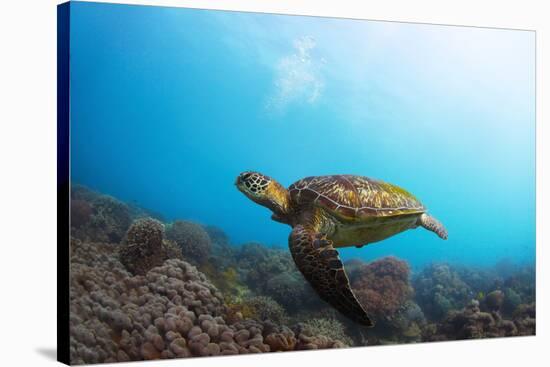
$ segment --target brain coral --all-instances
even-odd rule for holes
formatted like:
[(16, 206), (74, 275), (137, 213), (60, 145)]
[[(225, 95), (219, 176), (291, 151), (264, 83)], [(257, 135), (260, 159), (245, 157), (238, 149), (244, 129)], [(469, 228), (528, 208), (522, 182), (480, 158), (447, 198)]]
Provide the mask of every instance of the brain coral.
[[(70, 348), (72, 364), (77, 364), (199, 356), (253, 353), (284, 350), (329, 348), (345, 346), (342, 342), (324, 336), (296, 334), (284, 326), (276, 326), (270, 321), (259, 321), (251, 319), (244, 319), (229, 325), (225, 317), (227, 309), (220, 292), (195, 267), (180, 259), (168, 259), (160, 266), (152, 268), (144, 275), (131, 275), (117, 258), (117, 245), (102, 243), (89, 243), (71, 239), (70, 318)], [(134, 241), (144, 237), (135, 235)], [(158, 234), (153, 234), (152, 239), (158, 239)]]
[(351, 284), (358, 299), (370, 314), (377, 320), (382, 320), (390, 318), (398, 312), (400, 308), (412, 296), (412, 289), (409, 283), (409, 275), (410, 271), (406, 262), (393, 257), (386, 257), (360, 267), (355, 271), (352, 277)]
[(143, 218), (135, 221), (129, 229), (123, 242), (119, 248), (119, 258), (129, 272), (136, 274), (145, 275), (151, 268), (161, 265), (167, 258), (181, 258), (181, 253), (172, 242), (163, 239), (164, 233), (164, 225), (155, 219), (149, 218)]
[(166, 232), (167, 238), (174, 241), (181, 249), (182, 254), (185, 259), (195, 264), (201, 264), (206, 262), (211, 251), (211, 240), (208, 234), (203, 227), (198, 224), (186, 221), (176, 220), (168, 228)]

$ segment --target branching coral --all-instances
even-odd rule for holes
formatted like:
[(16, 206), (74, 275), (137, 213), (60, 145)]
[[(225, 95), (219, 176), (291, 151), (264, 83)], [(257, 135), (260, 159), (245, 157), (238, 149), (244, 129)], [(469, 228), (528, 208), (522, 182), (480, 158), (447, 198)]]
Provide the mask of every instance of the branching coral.
[(181, 249), (182, 254), (185, 259), (195, 264), (202, 264), (207, 260), (211, 250), (211, 241), (209, 235), (200, 224), (179, 220), (172, 223), (168, 228), (166, 232), (167, 238), (174, 241)]
[(344, 344), (348, 346), (352, 346), (354, 344), (351, 338), (346, 333), (344, 325), (339, 321), (334, 318), (312, 318), (297, 326), (297, 328), (302, 333), (309, 336), (323, 336), (338, 340)]
[(279, 325), (287, 323), (288, 319), (285, 309), (278, 303), (270, 297), (262, 296), (256, 296), (244, 300), (243, 302), (251, 312), (252, 314), (243, 316), (251, 318), (261, 321), (269, 320)]

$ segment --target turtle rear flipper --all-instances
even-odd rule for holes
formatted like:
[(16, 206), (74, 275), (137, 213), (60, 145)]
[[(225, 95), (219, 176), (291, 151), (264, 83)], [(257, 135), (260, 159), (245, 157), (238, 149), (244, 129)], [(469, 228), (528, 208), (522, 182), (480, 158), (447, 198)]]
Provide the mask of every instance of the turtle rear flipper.
[(326, 239), (326, 237), (302, 225), (297, 225), (292, 231), (289, 238), (289, 245), (292, 256), (298, 268), (323, 300), (329, 303), (347, 317), (368, 327), (372, 327), (373, 323), (368, 316), (351, 289), (348, 277), (346, 275), (341, 261), (337, 252), (332, 245), (332, 241)]
[(417, 224), (420, 226), (424, 227), (424, 228), (437, 234), (441, 238), (445, 240), (449, 237), (446, 229), (443, 224), (433, 217), (425, 213), (424, 213), (419, 216)]

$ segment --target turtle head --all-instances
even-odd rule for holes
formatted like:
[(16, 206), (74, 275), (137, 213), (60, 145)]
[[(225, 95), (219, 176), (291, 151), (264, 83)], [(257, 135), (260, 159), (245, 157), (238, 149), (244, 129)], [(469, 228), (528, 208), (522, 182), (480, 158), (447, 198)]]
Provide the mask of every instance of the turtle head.
[(257, 172), (245, 171), (238, 176), (235, 183), (238, 189), (246, 196), (253, 201), (270, 209), (279, 217), (286, 217), (289, 213), (290, 200), (288, 191), (276, 181), (270, 177)]

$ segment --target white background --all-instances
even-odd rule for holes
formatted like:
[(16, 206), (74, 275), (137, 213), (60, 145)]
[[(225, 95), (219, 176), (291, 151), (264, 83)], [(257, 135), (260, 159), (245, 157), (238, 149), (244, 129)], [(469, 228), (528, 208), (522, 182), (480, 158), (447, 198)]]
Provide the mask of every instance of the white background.
[[(1, 2), (0, 21), (0, 309), (0, 366), (26, 365), (31, 366), (55, 364), (56, 343), (56, 7), (57, 1), (43, 0), (24, 1), (14, 0)], [(231, 0), (217, 1), (175, 1), (128, 1), (128, 3), (139, 3), (299, 14), (336, 16), (357, 18), (532, 29), (537, 31), (537, 322), (537, 336), (502, 339), (363, 348), (313, 352), (304, 352), (235, 357), (221, 357), (148, 363), (144, 365), (182, 366), (263, 366), (300, 365), (332, 366), (351, 365), (374, 366), (415, 365), (424, 366), (527, 366), (550, 365), (550, 333), (548, 303), (549, 251), (544, 248), (548, 245), (549, 203), (548, 155), (549, 133), (547, 114), (543, 116), (544, 100), (548, 106), (549, 73), (543, 68), (550, 63), (550, 10), (544, 8), (546, 1), (498, 1), (390, 0), (373, 2), (340, 0), (336, 1)]]

